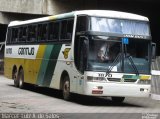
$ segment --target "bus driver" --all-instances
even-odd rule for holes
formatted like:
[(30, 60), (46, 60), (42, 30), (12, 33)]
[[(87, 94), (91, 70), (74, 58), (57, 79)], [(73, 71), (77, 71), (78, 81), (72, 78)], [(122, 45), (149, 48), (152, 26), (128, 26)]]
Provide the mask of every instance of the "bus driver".
[(109, 56), (109, 44), (106, 43), (102, 45), (98, 52), (98, 57), (102, 62), (109, 61), (110, 57)]

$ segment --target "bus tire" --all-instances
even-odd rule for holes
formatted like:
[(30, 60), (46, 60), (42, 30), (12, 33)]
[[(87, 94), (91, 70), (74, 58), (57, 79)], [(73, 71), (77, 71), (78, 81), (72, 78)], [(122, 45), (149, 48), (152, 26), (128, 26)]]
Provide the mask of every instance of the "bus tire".
[(125, 97), (112, 97), (112, 101), (116, 103), (122, 103), (124, 101)]
[(18, 76), (19, 86), (19, 88), (22, 88), (20, 89), (24, 88), (24, 73), (23, 69), (20, 69)]
[(70, 88), (70, 81), (68, 76), (66, 75), (64, 78), (62, 86), (63, 99), (66, 100), (70, 100), (71, 99)]
[(17, 87), (19, 87), (19, 82), (17, 78), (17, 71), (15, 69), (12, 74), (12, 78), (14, 82), (14, 86)]

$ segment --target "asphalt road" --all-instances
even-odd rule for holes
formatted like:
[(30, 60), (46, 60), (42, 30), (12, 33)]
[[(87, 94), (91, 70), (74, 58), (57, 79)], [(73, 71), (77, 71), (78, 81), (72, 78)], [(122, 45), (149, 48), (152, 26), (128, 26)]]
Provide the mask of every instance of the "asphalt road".
[[(55, 114), (59, 114), (57, 118), (72, 119), (86, 119), (90, 118), (99, 119), (118, 119), (116, 118), (123, 119), (148, 119), (152, 118), (156, 119), (160, 119), (160, 101), (151, 99), (152, 98), (126, 98), (123, 104), (116, 104), (112, 102), (110, 98), (97, 98), (85, 96), (75, 95), (75, 98), (71, 101), (64, 101), (61, 97), (61, 95), (59, 91), (51, 89), (39, 87), (36, 87), (29, 85), (24, 89), (21, 89), (14, 87), (13, 82), (12, 80), (6, 78), (1, 75), (0, 78), (0, 114), (1, 112), (0, 119), (1, 117), (2, 119), (2, 114), (7, 113), (26, 113)], [(52, 116), (49, 115), (48, 118)], [(4, 114), (3, 118), (5, 118)]]

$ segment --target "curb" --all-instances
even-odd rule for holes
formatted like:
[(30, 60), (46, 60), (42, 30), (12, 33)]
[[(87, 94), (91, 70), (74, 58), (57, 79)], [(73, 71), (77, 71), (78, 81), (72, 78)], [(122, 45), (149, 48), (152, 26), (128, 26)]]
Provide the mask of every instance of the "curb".
[(156, 94), (151, 94), (151, 98), (155, 100), (160, 100), (160, 95)]

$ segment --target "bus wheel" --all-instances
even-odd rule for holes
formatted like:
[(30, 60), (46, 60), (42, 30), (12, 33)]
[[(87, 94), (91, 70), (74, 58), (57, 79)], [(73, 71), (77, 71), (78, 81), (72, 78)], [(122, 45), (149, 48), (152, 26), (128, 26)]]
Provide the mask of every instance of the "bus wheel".
[(112, 101), (116, 103), (122, 103), (124, 101), (125, 97), (112, 97)]
[(64, 77), (63, 86), (63, 91), (62, 89), (63, 93), (63, 96), (64, 100), (70, 100), (71, 95), (70, 92), (70, 84), (69, 77), (67, 76)]
[(19, 82), (17, 78), (17, 71), (14, 71), (12, 75), (12, 79), (14, 80), (14, 85), (15, 87), (19, 87)]
[(19, 86), (19, 88), (24, 88), (24, 74), (23, 69), (20, 69), (18, 76)]

